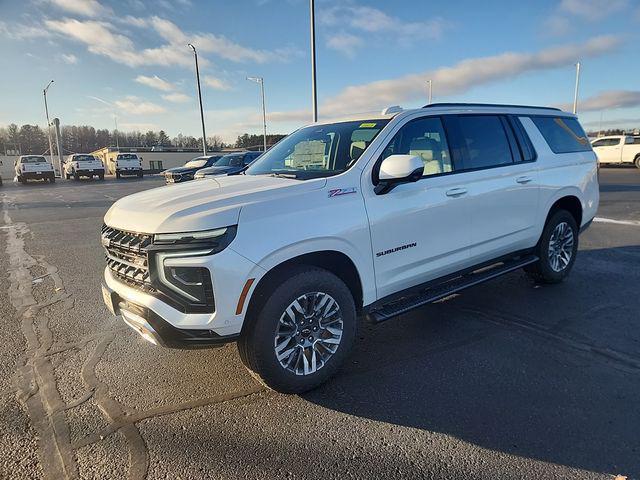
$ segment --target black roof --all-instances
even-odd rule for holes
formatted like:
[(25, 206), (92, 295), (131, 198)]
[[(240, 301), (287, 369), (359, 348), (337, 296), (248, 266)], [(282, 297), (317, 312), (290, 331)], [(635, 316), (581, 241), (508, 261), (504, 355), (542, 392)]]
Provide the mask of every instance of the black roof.
[(537, 106), (523, 105), (499, 104), (479, 103), (433, 103), (422, 106), (422, 108), (447, 107), (491, 107), (514, 108), (541, 109), (547, 110), (551, 110), (562, 111), (561, 109), (554, 107)]

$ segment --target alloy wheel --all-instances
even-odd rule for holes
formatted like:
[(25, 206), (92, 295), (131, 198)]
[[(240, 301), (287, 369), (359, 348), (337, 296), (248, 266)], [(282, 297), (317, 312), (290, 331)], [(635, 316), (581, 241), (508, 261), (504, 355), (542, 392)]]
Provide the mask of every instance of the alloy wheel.
[(560, 272), (566, 268), (569, 264), (573, 255), (574, 239), (574, 234), (572, 229), (567, 222), (560, 222), (554, 229), (549, 241), (548, 252), (548, 258), (550, 266), (555, 272)]

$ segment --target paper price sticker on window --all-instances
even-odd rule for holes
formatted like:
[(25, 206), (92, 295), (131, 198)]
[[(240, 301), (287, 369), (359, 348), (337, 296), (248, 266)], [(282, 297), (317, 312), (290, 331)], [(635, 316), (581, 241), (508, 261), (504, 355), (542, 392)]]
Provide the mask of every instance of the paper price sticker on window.
[(372, 122), (368, 123), (364, 123), (360, 124), (359, 128), (373, 128), (377, 125), (376, 124), (375, 122)]

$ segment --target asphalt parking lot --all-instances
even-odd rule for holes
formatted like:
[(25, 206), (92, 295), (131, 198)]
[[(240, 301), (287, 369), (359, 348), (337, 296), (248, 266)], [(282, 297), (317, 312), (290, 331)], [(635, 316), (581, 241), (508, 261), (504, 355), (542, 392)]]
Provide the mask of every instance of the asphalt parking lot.
[(102, 304), (100, 284), (104, 260), (99, 235), (103, 215), (116, 198), (163, 183), (157, 178), (19, 185), (7, 183), (1, 188), (0, 245), (0, 478), (147, 478), (151, 479), (196, 478), (580, 478), (640, 477), (640, 171), (632, 168), (608, 168), (601, 171), (601, 204), (597, 221), (580, 237), (580, 253), (569, 281), (557, 286), (536, 286), (519, 271), (380, 325), (361, 324), (358, 346), (340, 375), (319, 389), (303, 396), (285, 396), (264, 389), (243, 369), (234, 344), (218, 349), (193, 351), (165, 350), (146, 343), (110, 314)]

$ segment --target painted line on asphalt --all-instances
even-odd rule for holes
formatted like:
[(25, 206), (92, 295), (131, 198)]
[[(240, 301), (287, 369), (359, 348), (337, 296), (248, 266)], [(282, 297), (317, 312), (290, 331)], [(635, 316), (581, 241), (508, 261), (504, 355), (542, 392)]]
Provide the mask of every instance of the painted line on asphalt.
[(595, 217), (593, 221), (596, 222), (602, 223), (606, 223), (622, 225), (636, 226), (640, 226), (640, 221), (630, 220), (619, 220), (600, 217)]

